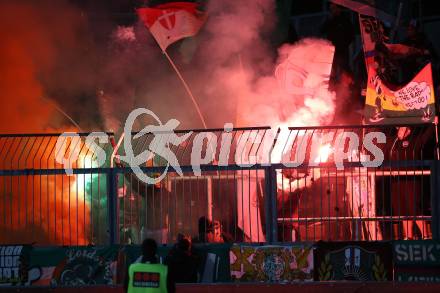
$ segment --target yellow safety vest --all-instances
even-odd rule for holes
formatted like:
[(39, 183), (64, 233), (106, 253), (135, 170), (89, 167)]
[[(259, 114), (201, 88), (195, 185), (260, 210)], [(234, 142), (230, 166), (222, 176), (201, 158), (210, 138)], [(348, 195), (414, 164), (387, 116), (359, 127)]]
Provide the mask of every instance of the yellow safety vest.
[(129, 268), (129, 276), (128, 293), (148, 293), (167, 293), (167, 278), (168, 270), (167, 266), (160, 264), (132, 263)]

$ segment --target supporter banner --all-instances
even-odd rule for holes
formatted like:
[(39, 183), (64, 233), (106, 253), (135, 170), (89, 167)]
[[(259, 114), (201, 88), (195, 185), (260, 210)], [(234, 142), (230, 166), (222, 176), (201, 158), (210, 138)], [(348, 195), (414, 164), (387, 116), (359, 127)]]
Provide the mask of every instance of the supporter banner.
[(107, 247), (74, 247), (58, 248), (54, 247), (50, 248), (36, 248), (32, 251), (30, 263), (34, 268), (38, 268), (40, 272), (39, 276), (34, 278), (30, 285), (76, 286), (105, 284), (111, 285), (116, 283), (116, 268), (118, 252), (118, 246), (109, 246)]
[(0, 246), (0, 286), (21, 285), (26, 285), (28, 282), (29, 258), (29, 253), (32, 248), (30, 245), (9, 245), (5, 246)]
[(395, 270), (395, 280), (401, 282), (440, 282), (440, 242), (432, 240), (425, 240), (421, 241), (397, 241), (393, 242), (393, 251)]
[[(203, 244), (193, 244), (193, 251), (200, 260), (199, 275), (199, 283), (228, 282), (230, 281), (229, 259), (229, 252), (231, 245), (229, 244), (211, 244), (207, 245)], [(118, 276), (120, 272), (122, 275), (118, 277), (118, 282), (122, 282), (126, 270), (129, 265), (137, 260), (141, 255), (140, 246), (125, 246), (120, 252), (118, 263)], [(163, 263), (171, 247), (167, 246), (158, 246), (158, 255)]]
[(435, 283), (440, 283), (440, 268), (415, 268), (395, 268), (395, 280), (399, 282), (419, 282), (428, 283), (426, 282)]
[(414, 79), (405, 86), (399, 89), (392, 90), (383, 84), (373, 67), (369, 67), (368, 82), (365, 110), (364, 112), (366, 120), (366, 124), (373, 124), (377, 123), (381, 124), (398, 123), (422, 123), (433, 122), (435, 114), (434, 95), (432, 76), (431, 64), (427, 64), (414, 78)]
[(393, 248), (394, 262), (395, 266), (420, 267), (440, 267), (440, 242), (431, 240), (425, 240), (421, 241), (397, 241), (393, 242)]
[(232, 245), (230, 253), (230, 267), (232, 280), (237, 281), (247, 281), (256, 282), (263, 281), (273, 282), (303, 280), (313, 280), (313, 250), (311, 246), (258, 246)]
[(319, 281), (348, 280), (359, 281), (383, 281), (392, 280), (392, 261), (391, 244), (387, 243), (371, 242), (318, 242), (314, 255), (314, 280)]
[[(141, 256), (140, 245), (122, 247), (118, 246), (92, 247), (35, 247), (18, 245), (16, 246), (0, 246), (0, 285), (51, 286), (76, 286), (99, 285), (110, 285), (121, 284), (124, 280), (128, 266)], [(195, 244), (194, 251), (200, 259), (199, 282), (209, 283), (230, 281), (229, 258), (230, 244)], [(158, 252), (163, 263), (171, 247), (165, 246), (159, 246)]]

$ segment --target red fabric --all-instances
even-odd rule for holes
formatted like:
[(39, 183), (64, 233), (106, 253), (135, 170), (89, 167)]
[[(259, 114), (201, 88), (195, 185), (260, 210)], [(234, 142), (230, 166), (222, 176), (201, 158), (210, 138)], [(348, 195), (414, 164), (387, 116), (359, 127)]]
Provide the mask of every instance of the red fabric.
[(140, 18), (149, 29), (155, 22), (156, 22), (157, 18), (164, 14), (165, 11), (169, 12), (173, 11), (184, 10), (196, 16), (198, 14), (197, 7), (197, 3), (185, 2), (171, 2), (169, 3), (163, 4), (150, 8), (141, 8), (137, 10), (137, 12)]

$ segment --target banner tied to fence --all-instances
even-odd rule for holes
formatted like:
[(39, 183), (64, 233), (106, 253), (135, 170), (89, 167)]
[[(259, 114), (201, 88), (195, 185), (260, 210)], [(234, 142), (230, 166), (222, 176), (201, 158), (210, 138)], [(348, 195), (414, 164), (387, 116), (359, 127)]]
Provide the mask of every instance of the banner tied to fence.
[(0, 246), (0, 286), (19, 285), (26, 285), (28, 282), (28, 274), (29, 256), (29, 252), (32, 246), (26, 245), (8, 245), (6, 246)]
[(272, 282), (288, 282), (298, 280), (313, 280), (313, 251), (311, 246), (256, 246), (232, 245), (230, 252), (230, 263), (231, 277), (233, 281)]
[(315, 269), (314, 273), (316, 281), (332, 281), (339, 280), (362, 281), (387, 281), (392, 280), (392, 253), (390, 243), (374, 242), (318, 242), (316, 246), (314, 261), (314, 265)]

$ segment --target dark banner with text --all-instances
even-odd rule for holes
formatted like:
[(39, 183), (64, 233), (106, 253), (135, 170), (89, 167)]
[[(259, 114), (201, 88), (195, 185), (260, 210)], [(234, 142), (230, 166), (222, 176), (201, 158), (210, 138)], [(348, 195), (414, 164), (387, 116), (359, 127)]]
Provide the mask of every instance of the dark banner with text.
[(394, 280), (401, 282), (440, 282), (440, 242), (432, 240), (420, 240), (416, 241), (397, 241), (393, 242), (393, 252), (395, 272)]

